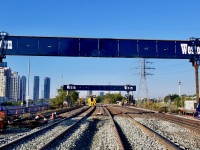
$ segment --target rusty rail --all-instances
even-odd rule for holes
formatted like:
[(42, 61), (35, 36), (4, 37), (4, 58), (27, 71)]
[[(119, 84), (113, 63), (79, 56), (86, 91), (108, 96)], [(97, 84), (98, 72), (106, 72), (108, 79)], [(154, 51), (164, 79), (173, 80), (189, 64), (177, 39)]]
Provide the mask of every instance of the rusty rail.
[[(154, 138), (160, 143), (166, 147), (167, 149), (174, 150), (179, 150), (181, 149), (179, 146), (178, 148), (176, 144), (172, 142), (168, 139), (157, 133), (151, 129), (135, 120), (134, 118), (126, 113), (125, 113), (120, 110), (123, 115), (124, 116), (131, 119), (133, 123), (148, 134)], [(120, 109), (116, 108), (114, 108), (118, 110)]]
[(173, 150), (180, 150), (180, 148), (179, 148), (172, 142), (166, 138), (159, 134), (154, 131), (146, 126), (140, 123), (135, 120), (130, 116), (126, 114), (123, 115), (125, 115), (130, 118), (131, 118), (133, 123), (143, 130), (151, 136), (153, 137), (162, 144), (168, 149)]
[(117, 129), (116, 124), (111, 114), (107, 108), (105, 107), (104, 107), (107, 113), (111, 119), (111, 121), (112, 121), (115, 132), (119, 145), (121, 149), (122, 150), (126, 149), (124, 147), (124, 146), (120, 137)]

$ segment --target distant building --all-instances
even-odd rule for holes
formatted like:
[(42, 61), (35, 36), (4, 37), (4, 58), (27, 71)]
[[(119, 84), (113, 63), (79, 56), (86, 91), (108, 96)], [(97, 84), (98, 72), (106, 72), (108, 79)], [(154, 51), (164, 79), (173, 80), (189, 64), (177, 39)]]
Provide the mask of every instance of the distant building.
[(50, 78), (48, 77), (47, 76), (44, 80), (44, 99), (49, 99), (50, 97)]
[(9, 99), (16, 101), (19, 101), (20, 99), (20, 77), (18, 76), (18, 72), (13, 72), (10, 79), (10, 94)]
[(24, 100), (26, 95), (26, 77), (24, 76), (20, 77), (17, 72), (13, 72), (13, 74), (11, 70), (8, 66), (7, 68), (7, 62), (2, 62), (4, 63), (0, 64), (0, 101), (12, 100), (15, 101)]
[(99, 95), (99, 96), (103, 97), (104, 96), (104, 92), (100, 92)]
[(7, 62), (2, 62), (1, 64), (0, 62), (0, 67), (5, 67), (3, 68), (7, 67)]
[(20, 79), (20, 100), (25, 101), (26, 99), (26, 77), (24, 76), (23, 75)]
[(33, 87), (34, 85), (33, 90), (33, 100), (38, 100), (39, 98), (39, 76), (34, 76), (34, 83)]
[(92, 90), (90, 90), (87, 92), (87, 96), (91, 96), (92, 94)]
[(4, 98), (2, 97), (4, 97), (8, 98), (10, 94), (10, 85), (11, 69), (8, 67), (0, 67), (0, 97)]
[(6, 97), (6, 83), (7, 85), (6, 79), (7, 77), (5, 75), (5, 70), (2, 68), (0, 68), (0, 97)]

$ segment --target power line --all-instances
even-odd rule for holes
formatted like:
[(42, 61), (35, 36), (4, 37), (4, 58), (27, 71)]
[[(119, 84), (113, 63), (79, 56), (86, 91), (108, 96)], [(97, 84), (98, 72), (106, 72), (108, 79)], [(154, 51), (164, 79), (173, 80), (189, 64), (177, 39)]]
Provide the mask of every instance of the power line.
[(147, 76), (150, 75), (154, 75), (151, 73), (147, 71), (150, 70), (154, 69), (156, 68), (149, 67), (148, 64), (152, 64), (153, 63), (146, 60), (148, 59), (143, 59), (141, 60), (140, 61), (140, 66), (137, 68), (140, 68), (140, 72), (138, 73), (140, 76), (140, 80), (138, 93), (137, 98), (140, 99), (141, 99), (141, 94), (143, 93), (146, 99), (147, 98), (148, 100), (149, 96), (149, 92), (147, 82)]

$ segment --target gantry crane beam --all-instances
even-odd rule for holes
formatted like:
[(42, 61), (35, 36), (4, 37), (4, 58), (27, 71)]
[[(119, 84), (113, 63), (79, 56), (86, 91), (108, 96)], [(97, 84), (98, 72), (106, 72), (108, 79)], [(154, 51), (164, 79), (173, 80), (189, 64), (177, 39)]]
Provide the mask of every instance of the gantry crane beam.
[(78, 85), (71, 84), (67, 85), (63, 85), (63, 90), (69, 91), (73, 90), (82, 91), (86, 91), (90, 90), (95, 91), (125, 91), (129, 92), (132, 91), (136, 91), (136, 86), (134, 85)]

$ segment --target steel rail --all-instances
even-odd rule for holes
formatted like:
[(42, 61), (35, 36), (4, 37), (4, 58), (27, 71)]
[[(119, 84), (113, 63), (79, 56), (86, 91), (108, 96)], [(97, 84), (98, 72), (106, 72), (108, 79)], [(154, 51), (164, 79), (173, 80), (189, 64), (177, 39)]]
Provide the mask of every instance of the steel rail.
[(75, 113), (70, 115), (69, 117), (61, 119), (62, 120), (57, 121), (54, 123), (46, 126), (36, 131), (22, 137), (16, 139), (10, 142), (0, 146), (0, 150), (3, 150), (9, 147), (13, 146), (17, 143), (26, 139), (27, 138), (28, 138), (34, 135), (35, 134), (36, 134), (45, 130), (47, 130), (54, 127), (58, 124), (64, 121), (74, 117), (80, 114), (89, 109), (90, 108), (86, 108), (81, 110), (79, 111), (81, 112), (77, 112)]
[[(157, 114), (156, 117), (157, 118), (163, 119), (164, 120), (169, 121), (173, 123), (177, 124), (181, 126), (189, 129), (195, 132), (196, 132), (200, 133), (199, 124), (198, 122), (190, 120), (183, 118), (174, 117), (174, 115), (171, 119), (171, 116), (165, 116), (167, 115), (162, 116)], [(187, 122), (188, 121), (190, 122)]]
[(110, 118), (113, 125), (114, 129), (118, 142), (121, 149), (122, 150), (124, 150), (125, 149), (121, 139), (118, 132), (115, 121), (114, 120), (109, 110), (105, 107), (103, 108), (105, 109), (107, 113)]
[[(125, 114), (124, 112), (120, 110), (122, 114), (126, 117), (131, 119), (133, 123), (148, 134), (154, 138), (160, 143), (166, 147), (167, 149), (174, 150), (179, 150), (183, 149), (179, 147), (174, 143), (170, 141), (170, 140), (164, 137), (158, 133), (156, 132), (144, 125), (135, 120), (132, 116), (128, 115), (127, 112)], [(116, 108), (114, 108), (118, 110), (120, 109)]]
[(161, 135), (157, 133), (151, 129), (135, 120), (134, 118), (126, 114), (123, 115), (125, 115), (130, 118), (131, 118), (133, 123), (143, 130), (148, 134), (154, 138), (162, 144), (168, 149), (173, 150), (179, 150), (182, 148), (178, 147), (177, 146), (177, 145)]
[[(189, 129), (195, 131), (193, 132), (197, 132), (200, 133), (199, 124), (200, 126), (200, 121), (187, 119), (188, 118), (183, 118), (175, 116), (168, 114), (157, 113), (153, 113), (153, 117), (159, 118), (164, 120), (169, 121), (173, 123), (175, 123), (181, 126)], [(132, 110), (136, 110), (133, 108), (129, 109), (129, 107), (125, 107), (132, 111)], [(150, 112), (148, 115), (152, 115)], [(137, 109), (135, 109), (139, 111), (141, 110)], [(129, 114), (131, 113), (126, 113)]]

